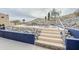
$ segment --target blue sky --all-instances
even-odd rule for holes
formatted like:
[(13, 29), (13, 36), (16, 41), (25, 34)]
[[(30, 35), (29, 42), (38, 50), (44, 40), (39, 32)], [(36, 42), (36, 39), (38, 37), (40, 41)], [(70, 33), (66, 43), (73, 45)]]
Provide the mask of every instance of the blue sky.
[[(0, 13), (4, 13), (9, 15), (10, 16), (10, 20), (17, 20), (15, 19), (23, 20), (21, 19), (25, 18), (27, 22), (28, 21), (35, 19), (33, 18), (42, 18), (47, 15), (48, 12), (51, 11), (52, 8), (0, 8)], [(62, 8), (59, 10), (62, 10), (62, 15), (68, 14), (73, 12), (77, 9), (73, 8)]]

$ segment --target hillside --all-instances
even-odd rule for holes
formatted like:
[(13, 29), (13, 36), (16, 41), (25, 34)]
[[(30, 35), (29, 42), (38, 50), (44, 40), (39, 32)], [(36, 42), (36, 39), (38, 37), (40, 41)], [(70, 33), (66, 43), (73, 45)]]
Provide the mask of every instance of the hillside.
[[(54, 24), (55, 26), (56, 22), (55, 19), (51, 18), (50, 20), (42, 18), (37, 18), (31, 21), (26, 23), (26, 24), (33, 25), (47, 25)], [(75, 19), (74, 18), (79, 17), (79, 13), (73, 13), (71, 14), (65, 15), (61, 17), (61, 21), (64, 23), (65, 23), (69, 24), (67, 23), (73, 20), (71, 19), (74, 19), (75, 22)], [(57, 19), (58, 19), (58, 18), (57, 17)]]
[(62, 16), (62, 19), (66, 19), (64, 20), (74, 18), (79, 16), (79, 13), (74, 13), (70, 14)]
[(29, 23), (36, 24), (43, 24), (45, 20), (43, 19), (45, 18), (37, 18), (33, 20)]

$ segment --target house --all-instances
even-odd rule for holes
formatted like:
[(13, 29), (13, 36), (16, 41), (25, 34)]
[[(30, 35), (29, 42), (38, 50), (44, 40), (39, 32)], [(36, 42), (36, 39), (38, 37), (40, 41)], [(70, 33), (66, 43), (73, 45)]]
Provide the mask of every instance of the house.
[(9, 16), (6, 14), (0, 13), (0, 25), (4, 24), (5, 26), (9, 26), (10, 24), (9, 20)]
[(6, 26), (10, 26), (9, 15), (1, 13), (0, 14), (0, 25), (4, 25), (3, 24)]

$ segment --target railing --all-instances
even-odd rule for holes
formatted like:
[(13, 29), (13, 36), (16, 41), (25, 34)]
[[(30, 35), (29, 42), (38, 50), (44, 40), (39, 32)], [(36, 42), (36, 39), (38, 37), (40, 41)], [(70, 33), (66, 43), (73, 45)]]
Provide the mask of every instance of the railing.
[(64, 36), (62, 36), (64, 41), (65, 37), (65, 27), (60, 19), (60, 16), (57, 21), (56, 19), (56, 22), (59, 23), (58, 26), (60, 23), (61, 27), (59, 25), (58, 30), (60, 31), (60, 28), (64, 28), (63, 29), (62, 35)]
[(62, 28), (64, 29), (62, 33), (63, 35), (63, 41), (65, 38), (65, 27), (60, 19), (60, 17), (58, 20), (61, 25)]
[[(65, 44), (65, 36), (66, 36), (66, 33), (65, 33), (65, 27), (60, 19), (60, 17), (59, 17), (58, 21), (61, 24), (61, 26), (64, 29), (62, 33), (63, 44), (64, 44), (65, 48), (66, 49), (66, 44)], [(58, 27), (59, 28), (59, 27)], [(59, 30), (60, 30), (60, 29)]]

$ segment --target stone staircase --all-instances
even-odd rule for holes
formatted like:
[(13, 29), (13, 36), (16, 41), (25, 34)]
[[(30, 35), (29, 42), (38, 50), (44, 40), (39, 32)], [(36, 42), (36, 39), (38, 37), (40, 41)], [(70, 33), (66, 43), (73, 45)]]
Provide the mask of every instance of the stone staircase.
[(48, 48), (55, 50), (63, 50), (64, 48), (64, 43), (61, 36), (61, 32), (64, 30), (60, 30), (60, 32), (58, 28), (43, 28), (45, 29), (41, 29), (41, 32), (39, 36), (38, 35), (38, 40), (36, 40), (35, 44), (39, 46), (45, 47)]

